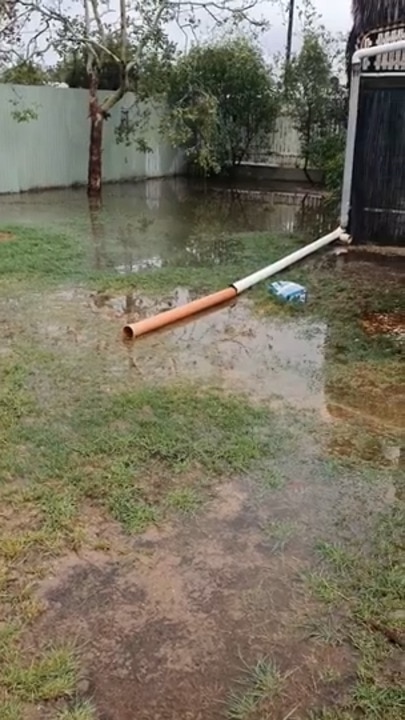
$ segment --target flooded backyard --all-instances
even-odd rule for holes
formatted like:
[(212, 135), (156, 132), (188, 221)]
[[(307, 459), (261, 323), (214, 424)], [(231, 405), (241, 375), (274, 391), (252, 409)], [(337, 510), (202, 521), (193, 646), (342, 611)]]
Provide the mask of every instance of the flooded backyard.
[(400, 563), (403, 533), (405, 403), (401, 361), (404, 346), (403, 263), (379, 264), (369, 258), (327, 253), (291, 270), (287, 276), (307, 285), (309, 301), (299, 309), (278, 305), (264, 287), (216, 311), (133, 342), (122, 341), (123, 325), (183, 304), (275, 260), (333, 225), (323, 211), (319, 193), (301, 189), (208, 188), (179, 179), (105, 188), (102, 207), (89, 207), (81, 189), (0, 198), (0, 477), (0, 717), (5, 720), (356, 720), (399, 720), (404, 711), (404, 609)]
[(292, 186), (276, 190), (265, 190), (252, 187), (230, 189), (223, 185), (207, 186), (203, 183), (178, 178), (170, 180), (152, 180), (134, 185), (111, 185), (105, 187), (101, 206), (89, 204), (84, 190), (59, 190), (0, 197), (0, 219), (3, 225), (16, 223), (28, 226), (74, 234), (85, 248), (87, 262), (97, 270), (114, 269), (123, 273), (176, 264), (195, 265), (230, 263), (238, 256), (239, 244), (237, 238), (229, 239), (230, 234), (257, 232), (292, 232), (306, 228), (309, 235), (324, 227), (329, 228), (334, 221), (322, 209), (322, 196), (320, 192)]

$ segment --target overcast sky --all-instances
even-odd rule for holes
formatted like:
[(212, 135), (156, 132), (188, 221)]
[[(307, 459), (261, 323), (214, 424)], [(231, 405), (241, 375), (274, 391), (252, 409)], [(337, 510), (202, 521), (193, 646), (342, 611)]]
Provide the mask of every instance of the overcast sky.
[[(286, 41), (286, 13), (284, 9), (288, 6), (289, 0), (258, 0), (258, 5), (252, 13), (257, 17), (265, 17), (271, 27), (261, 38), (262, 46), (265, 54), (269, 59), (272, 55), (284, 52)], [(332, 32), (348, 34), (351, 26), (351, 0), (310, 0), (321, 16), (322, 23)], [(296, 13), (293, 44), (293, 49), (299, 49), (300, 43), (300, 25), (298, 17), (298, 11), (304, 0), (296, 0)], [(206, 39), (212, 36), (213, 26), (206, 13), (200, 14), (202, 37)], [(185, 36), (176, 25), (171, 25), (169, 32), (172, 39), (177, 42), (181, 48), (185, 50)], [(114, 26), (119, 26), (119, 0), (109, 0), (109, 6), (111, 10), (111, 21)], [(82, 13), (83, 6), (81, 0), (69, 0), (68, 5)], [(52, 52), (47, 54), (47, 62), (53, 62), (56, 58)], [(36, 30), (36, 23), (31, 24), (28, 34), (32, 33), (32, 24)], [(237, 0), (232, 0), (231, 4), (239, 5)]]
[[(351, 0), (312, 0), (315, 7), (322, 16), (323, 24), (331, 31), (348, 33), (351, 26)], [(283, 23), (282, 12), (277, 9), (277, 6), (270, 6), (268, 13), (271, 28), (265, 36), (263, 44), (267, 52), (271, 54), (282, 51), (285, 47), (286, 33), (286, 29)], [(295, 44), (299, 44), (299, 29), (298, 22), (296, 19), (295, 35), (294, 40)], [(299, 0), (296, 0), (296, 4), (299, 5)]]
[[(258, 7), (253, 11), (253, 15), (267, 18), (271, 28), (262, 36), (262, 46), (267, 56), (284, 52), (286, 41), (286, 13), (282, 8), (286, 8), (289, 0), (258, 0)], [(311, 0), (313, 5), (321, 16), (322, 23), (332, 32), (348, 34), (351, 26), (351, 6), (352, 0)], [(294, 34), (293, 49), (299, 48), (300, 42), (300, 25), (298, 17), (298, 12), (303, 0), (296, 0), (296, 12)], [(201, 14), (201, 29), (202, 37), (211, 37), (212, 23), (208, 20), (206, 14)], [(184, 37), (175, 25), (170, 30), (170, 36), (182, 47), (184, 43)]]

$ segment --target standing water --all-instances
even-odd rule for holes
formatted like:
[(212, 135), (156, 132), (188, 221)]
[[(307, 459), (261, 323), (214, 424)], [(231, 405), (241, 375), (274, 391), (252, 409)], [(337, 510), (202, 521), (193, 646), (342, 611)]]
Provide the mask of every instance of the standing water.
[(168, 180), (150, 180), (145, 183), (104, 186), (102, 202), (99, 207), (90, 206), (84, 190), (67, 189), (0, 197), (0, 220), (2, 224), (24, 224), (43, 228), (47, 230), (74, 234), (88, 249), (91, 264), (99, 270), (116, 269), (122, 272), (134, 272), (151, 267), (159, 267), (169, 264), (193, 265), (232, 262), (237, 246), (225, 234), (269, 231), (273, 233), (301, 231), (307, 227), (310, 238), (330, 226), (322, 208), (322, 194), (305, 188), (286, 186), (282, 189), (228, 188), (219, 184), (214, 185), (177, 178)]

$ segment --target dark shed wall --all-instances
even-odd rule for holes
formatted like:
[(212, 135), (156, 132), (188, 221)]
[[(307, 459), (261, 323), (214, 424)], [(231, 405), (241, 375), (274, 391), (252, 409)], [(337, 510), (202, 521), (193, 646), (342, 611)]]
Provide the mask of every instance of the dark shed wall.
[(361, 89), (352, 190), (352, 204), (350, 229), (354, 243), (369, 243), (405, 246), (405, 87), (373, 88), (363, 84)]

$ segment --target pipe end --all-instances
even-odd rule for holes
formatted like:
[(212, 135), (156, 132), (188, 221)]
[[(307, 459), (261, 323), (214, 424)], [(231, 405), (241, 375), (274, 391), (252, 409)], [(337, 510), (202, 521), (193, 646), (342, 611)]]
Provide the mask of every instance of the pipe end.
[(125, 325), (123, 329), (123, 336), (125, 340), (130, 340), (134, 339), (135, 335), (135, 334), (131, 325)]

